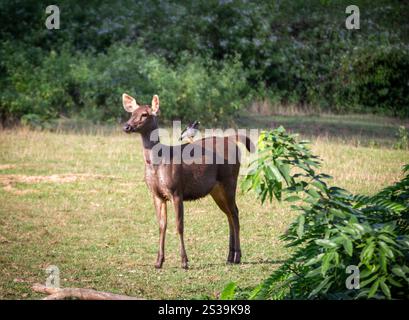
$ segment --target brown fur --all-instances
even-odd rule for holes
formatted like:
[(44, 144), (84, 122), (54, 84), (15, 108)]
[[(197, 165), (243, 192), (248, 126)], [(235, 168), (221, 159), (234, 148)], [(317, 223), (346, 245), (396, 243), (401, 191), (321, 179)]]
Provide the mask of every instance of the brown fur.
[[(184, 214), (183, 201), (195, 200), (210, 194), (221, 210), (227, 215), (230, 233), (229, 240), (229, 252), (227, 260), (230, 263), (240, 263), (241, 256), (239, 214), (235, 199), (237, 183), (240, 165), (240, 154), (236, 142), (239, 141), (244, 143), (249, 151), (254, 147), (248, 137), (241, 136), (225, 137), (214, 137), (206, 138), (193, 142), (194, 146), (190, 144), (184, 144), (180, 146), (173, 146), (159, 145), (170, 154), (167, 164), (163, 163), (157, 164), (152, 157), (152, 148), (157, 147), (160, 142), (152, 142), (150, 138), (152, 131), (158, 128), (157, 119), (157, 112), (160, 106), (156, 108), (148, 106), (139, 106), (133, 111), (130, 119), (124, 127), (125, 132), (137, 132), (141, 134), (143, 146), (143, 152), (145, 163), (145, 181), (153, 196), (159, 227), (160, 234), (159, 249), (155, 267), (161, 268), (165, 258), (164, 248), (167, 223), (167, 201), (172, 201), (175, 209), (177, 229), (180, 239), (180, 252), (183, 269), (189, 266), (183, 239), (184, 225), (183, 218)], [(174, 158), (179, 149), (183, 152), (188, 146), (203, 149), (202, 164), (188, 164), (184, 163), (176, 164)], [(233, 152), (234, 164), (228, 164), (229, 152)], [(205, 164), (204, 160), (207, 156), (213, 160), (212, 164)], [(159, 104), (158, 97), (155, 103)]]

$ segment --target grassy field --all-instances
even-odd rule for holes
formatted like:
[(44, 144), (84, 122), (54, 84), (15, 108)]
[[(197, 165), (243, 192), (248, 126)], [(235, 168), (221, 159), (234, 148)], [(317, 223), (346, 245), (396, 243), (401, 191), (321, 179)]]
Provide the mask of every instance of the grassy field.
[[(59, 266), (62, 287), (82, 287), (156, 299), (185, 299), (205, 295), (215, 298), (226, 283), (235, 281), (242, 287), (255, 285), (277, 268), (288, 253), (278, 238), (296, 215), (286, 205), (277, 203), (261, 206), (252, 194), (240, 194), (238, 198), (242, 230), (243, 263), (239, 265), (226, 265), (228, 238), (228, 227), (226, 217), (209, 198), (186, 203), (185, 224), (185, 240), (191, 268), (187, 271), (179, 268), (178, 240), (175, 230), (173, 210), (170, 211), (166, 248), (167, 257), (162, 271), (152, 268), (157, 254), (158, 228), (151, 198), (143, 181), (143, 163), (139, 136), (123, 134), (118, 130), (95, 132), (91, 134), (63, 132), (43, 132), (19, 129), (0, 131), (0, 298), (31, 299), (41, 297), (30, 290), (31, 285), (36, 282), (44, 283), (46, 278), (45, 268), (50, 265)], [(379, 118), (347, 118), (328, 116), (307, 119), (303, 117), (262, 117), (242, 120), (246, 126), (261, 127), (282, 124), (313, 138), (313, 151), (323, 158), (324, 163), (322, 171), (334, 176), (333, 184), (358, 193), (370, 194), (398, 179), (403, 164), (409, 162), (409, 152), (391, 149), (394, 139), (391, 129), (402, 122)], [(325, 130), (316, 130), (320, 126), (333, 133), (327, 135)]]

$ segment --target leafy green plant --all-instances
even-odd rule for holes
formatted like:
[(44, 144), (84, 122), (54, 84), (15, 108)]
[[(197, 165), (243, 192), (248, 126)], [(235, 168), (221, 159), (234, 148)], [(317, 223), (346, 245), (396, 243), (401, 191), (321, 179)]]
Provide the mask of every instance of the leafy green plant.
[(409, 133), (405, 126), (399, 126), (397, 135), (398, 141), (396, 142), (394, 146), (396, 149), (407, 150), (409, 149)]
[(220, 299), (223, 300), (233, 300), (235, 297), (235, 292), (237, 288), (237, 285), (233, 282), (231, 282), (227, 284), (223, 290), (220, 295)]
[[(272, 275), (253, 290), (245, 292), (248, 299), (359, 299), (366, 298), (389, 299), (409, 299), (409, 164), (404, 167), (405, 178), (372, 196), (354, 195), (343, 189), (328, 185), (327, 181), (331, 176), (314, 172), (320, 164), (316, 156), (312, 155), (305, 142), (297, 142), (294, 136), (287, 134), (283, 128), (262, 133), (259, 142), (262, 157), (255, 162), (255, 167), (243, 182), (245, 190), (254, 190), (259, 196), (262, 202), (282, 198), (282, 194), (286, 195), (285, 201), (293, 202), (292, 209), (299, 211), (299, 215), (282, 238), (293, 253)], [(357, 266), (360, 271), (360, 289), (348, 289), (346, 285), (348, 266)], [(237, 294), (244, 295), (236, 288)]]
[(246, 73), (237, 57), (227, 58), (220, 63), (187, 54), (180, 57), (180, 64), (172, 65), (158, 55), (149, 54), (137, 45), (118, 45), (110, 48), (103, 54), (96, 54), (92, 52), (72, 52), (67, 47), (59, 52), (52, 51), (48, 54), (33, 52), (44, 56), (30, 64), (30, 52), (19, 52), (9, 55), (14, 51), (12, 46), (3, 46), (6, 59), (2, 62), (10, 76), (4, 90), (0, 94), (0, 117), (13, 117), (19, 119), (36, 116), (38, 120), (62, 117), (79, 117), (96, 122), (116, 122), (126, 115), (121, 107), (121, 94), (126, 91), (136, 97), (140, 103), (150, 103), (153, 94), (158, 94), (162, 102), (162, 120), (189, 120), (199, 118), (204, 123), (212, 124), (231, 121), (236, 114), (244, 105), (249, 92), (246, 81)]
[(21, 119), (21, 124), (24, 126), (29, 127), (32, 129), (51, 129), (54, 125), (52, 120), (40, 116), (36, 114), (25, 114)]
[[(315, 173), (314, 169), (318, 167), (320, 163), (318, 157), (312, 154), (308, 145), (308, 141), (297, 141), (297, 135), (288, 133), (281, 125), (280, 127), (270, 132), (266, 131), (261, 132), (258, 143), (258, 155), (257, 160), (251, 164), (251, 168), (243, 180), (241, 188), (245, 191), (254, 190), (263, 203), (267, 200), (272, 201), (274, 197), (280, 201), (282, 198), (283, 190), (287, 187), (291, 187), (297, 190), (305, 184), (305, 182), (296, 183), (298, 178), (308, 176), (315, 177)], [(295, 167), (298, 171), (294, 173)]]
[(409, 52), (406, 46), (396, 45), (392, 45), (388, 44), (374, 46), (370, 45), (356, 50), (349, 55), (343, 58), (339, 72), (338, 71), (343, 86), (339, 86), (338, 101), (339, 104), (350, 104), (361, 110), (371, 110), (375, 112), (382, 112), (396, 116), (408, 117), (409, 91), (408, 85), (409, 77), (408, 73), (403, 71), (409, 69)]

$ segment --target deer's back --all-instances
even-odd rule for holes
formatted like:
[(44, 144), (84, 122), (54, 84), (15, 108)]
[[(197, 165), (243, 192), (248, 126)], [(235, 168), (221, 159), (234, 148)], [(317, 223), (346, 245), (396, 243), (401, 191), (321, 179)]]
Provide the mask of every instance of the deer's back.
[[(210, 193), (217, 183), (222, 182), (226, 184), (233, 184), (235, 189), (240, 166), (239, 159), (239, 149), (234, 141), (230, 141), (225, 137), (211, 137), (198, 140), (191, 144), (184, 144), (177, 150), (171, 145), (171, 158), (168, 164), (148, 167), (146, 171), (146, 181), (152, 192), (164, 198), (169, 199), (174, 192), (183, 192), (183, 200), (195, 200), (203, 197)], [(180, 161), (180, 152), (182, 152), (182, 161)]]
[(191, 148), (192, 150), (197, 146), (201, 151), (201, 162), (197, 163), (194, 162), (190, 164), (183, 162), (182, 167), (183, 189), (184, 199), (189, 200), (194, 200), (205, 196), (210, 193), (217, 183), (222, 182), (227, 183), (236, 184), (238, 174), (240, 165), (239, 160), (239, 150), (235, 141), (231, 141), (226, 137), (209, 137), (194, 142), (194, 143), (184, 145), (184, 148)]

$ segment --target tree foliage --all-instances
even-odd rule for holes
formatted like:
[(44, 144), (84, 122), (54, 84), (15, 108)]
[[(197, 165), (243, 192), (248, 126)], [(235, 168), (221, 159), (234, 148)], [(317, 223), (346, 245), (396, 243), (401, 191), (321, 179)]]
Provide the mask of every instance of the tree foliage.
[[(5, 0), (0, 2), (0, 86), (0, 115), (3, 121), (24, 117), (44, 119), (58, 117), (66, 112), (99, 121), (117, 121), (119, 100), (117, 93), (120, 89), (140, 94), (143, 98), (154, 93), (164, 93), (168, 99), (165, 118), (190, 118), (191, 114), (184, 113), (188, 104), (193, 115), (224, 122), (235, 116), (251, 97), (266, 98), (282, 104), (313, 105), (323, 110), (338, 112), (378, 112), (399, 116), (408, 116), (408, 51), (409, 3), (404, 1), (368, 0), (355, 1), (361, 12), (361, 30), (349, 30), (345, 29), (346, 9), (350, 2), (342, 0), (319, 1), (285, 0), (281, 1), (245, 0), (154, 1), (131, 0), (78, 1), (62, 0), (58, 2), (61, 15), (61, 29), (49, 30), (45, 28), (47, 2), (34, 0)], [(155, 64), (153, 76), (142, 72), (150, 71)], [(227, 102), (233, 97), (232, 107)]]

